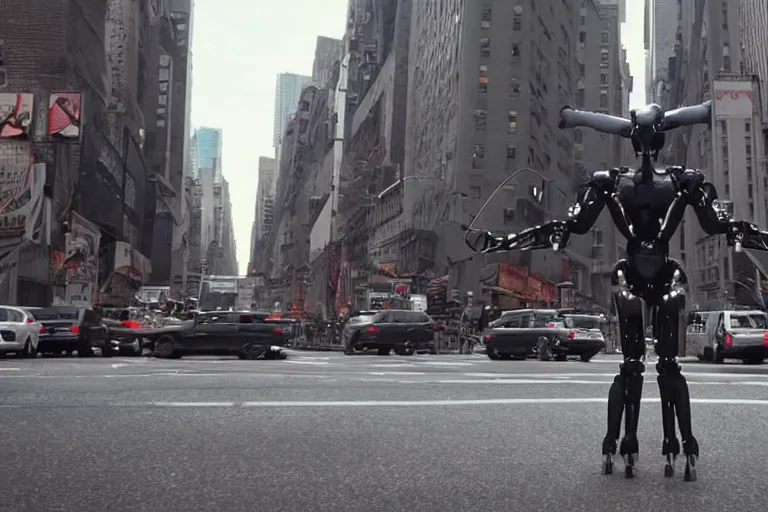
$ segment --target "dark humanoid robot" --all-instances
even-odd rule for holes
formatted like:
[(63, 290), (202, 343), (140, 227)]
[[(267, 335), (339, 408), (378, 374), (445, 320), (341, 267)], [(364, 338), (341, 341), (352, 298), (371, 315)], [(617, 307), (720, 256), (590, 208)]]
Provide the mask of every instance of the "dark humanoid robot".
[(612, 276), (622, 351), (624, 359), (610, 389), (608, 401), (608, 430), (602, 445), (603, 474), (612, 474), (623, 415), (625, 420), (624, 435), (617, 448), (625, 463), (625, 477), (633, 477), (639, 449), (637, 432), (643, 382), (645, 345), (644, 310), (649, 309), (659, 359), (656, 367), (662, 407), (663, 431), (662, 455), (666, 458), (665, 477), (673, 477), (675, 460), (682, 450), (674, 428), (677, 419), (682, 439), (682, 449), (686, 462), (685, 481), (696, 481), (696, 464), (699, 454), (698, 443), (692, 432), (689, 390), (677, 358), (680, 340), (684, 338), (685, 291), (686, 273), (680, 264), (669, 257), (669, 242), (682, 219), (686, 208), (692, 206), (704, 231), (710, 235), (725, 234), (729, 247), (768, 250), (768, 233), (748, 222), (732, 220), (726, 208), (718, 201), (714, 186), (707, 182), (701, 171), (674, 167), (656, 171), (652, 164), (663, 147), (665, 131), (688, 125), (710, 123), (711, 102), (700, 105), (682, 108), (664, 113), (658, 105), (653, 104), (641, 110), (632, 110), (630, 119), (566, 108), (561, 109), (560, 128), (588, 127), (604, 133), (622, 136), (631, 140), (636, 154), (642, 156), (642, 163), (636, 171), (625, 168), (596, 171), (578, 193), (575, 204), (570, 207), (567, 221), (553, 221), (512, 234), (500, 235), (468, 228), (464, 241), (476, 252), (546, 249), (563, 250), (571, 234), (588, 234), (603, 209), (607, 208), (618, 230), (627, 239), (627, 258), (616, 263)]

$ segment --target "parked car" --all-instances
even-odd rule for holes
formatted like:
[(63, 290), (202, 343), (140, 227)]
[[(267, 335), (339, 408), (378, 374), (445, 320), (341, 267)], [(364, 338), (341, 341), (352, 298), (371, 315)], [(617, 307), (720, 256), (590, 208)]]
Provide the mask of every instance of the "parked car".
[(54, 306), (42, 308), (27, 308), (41, 324), (39, 339), (38, 352), (46, 354), (60, 354), (64, 353), (71, 354), (76, 350), (79, 357), (88, 357), (93, 355), (93, 348), (99, 348), (103, 357), (111, 357), (116, 350), (116, 344), (107, 337), (107, 329), (99, 314), (90, 308), (69, 306)]
[(721, 310), (707, 312), (699, 311), (690, 313), (686, 333), (686, 343), (687, 349), (703, 361), (721, 363), (726, 359), (737, 359), (754, 364), (762, 363), (768, 356), (768, 316), (765, 312), (758, 310)]
[(125, 327), (133, 330), (134, 332), (129, 334), (118, 336), (112, 335), (111, 339), (117, 342), (118, 351), (122, 355), (141, 356), (145, 347), (144, 338), (140, 335), (139, 330), (143, 327), (139, 317), (144, 315), (138, 308), (132, 307), (125, 308), (104, 308), (98, 311), (102, 316), (102, 322), (108, 327)]
[(28, 358), (35, 358), (38, 352), (39, 336), (42, 326), (28, 309), (14, 306), (0, 306), (0, 357), (4, 357), (8, 353), (14, 353), (17, 357)]
[(579, 357), (582, 362), (587, 362), (606, 347), (606, 343), (600, 325), (602, 320), (599, 316), (578, 314), (564, 314), (554, 318), (547, 326), (555, 329), (554, 334), (540, 337), (537, 341), (536, 352), (539, 359), (545, 361), (554, 359), (563, 360), (572, 355)]
[(432, 318), (423, 312), (407, 310), (382, 310), (373, 315), (361, 315), (348, 319), (342, 331), (342, 338), (345, 354), (351, 355), (357, 352), (368, 350), (376, 350), (379, 355), (388, 355), (392, 351), (399, 355), (412, 355), (416, 350), (424, 349), (435, 354), (434, 333), (441, 328), (436, 325)]
[[(212, 311), (195, 314), (192, 320), (183, 321), (177, 324), (151, 329), (141, 329), (141, 335), (154, 345), (153, 356), (161, 358), (177, 358), (194, 355), (235, 355), (242, 359), (255, 359), (261, 357), (268, 359), (284, 359), (286, 354), (283, 348), (288, 338), (281, 325), (273, 324), (265, 320), (269, 314), (257, 312)], [(131, 329), (124, 327), (110, 327), (110, 333), (118, 335), (131, 335)]]
[(491, 360), (525, 357), (534, 354), (541, 360), (563, 360), (572, 355), (577, 356), (585, 363), (605, 348), (605, 341), (599, 326), (602, 318), (592, 315), (562, 313), (557, 310), (544, 310), (526, 309), (512, 312), (506, 312), (497, 320), (490, 324), (490, 329), (486, 330), (483, 338), (486, 349), (486, 354)]

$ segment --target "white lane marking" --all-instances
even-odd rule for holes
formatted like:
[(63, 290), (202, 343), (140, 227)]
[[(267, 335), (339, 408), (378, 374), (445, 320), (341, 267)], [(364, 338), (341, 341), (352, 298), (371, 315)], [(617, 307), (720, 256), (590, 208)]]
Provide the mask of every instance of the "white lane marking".
[(311, 365), (320, 366), (324, 366), (330, 364), (326, 361), (314, 361), (296, 360), (292, 360), (288, 359), (283, 362), (287, 363), (296, 364)]
[(150, 404), (155, 406), (162, 407), (231, 407), (237, 404), (234, 402), (151, 402)]
[(369, 375), (378, 376), (407, 376), (424, 375), (428, 375), (428, 373), (422, 372), (368, 372)]
[[(608, 377), (612, 378), (616, 376), (616, 373), (554, 373), (550, 374), (545, 372), (539, 373), (485, 373), (467, 372), (460, 375), (470, 377), (492, 378), (497, 377), (528, 378), (533, 378), (545, 376), (547, 378), (562, 378), (585, 377)], [(736, 374), (726, 373), (698, 372), (687, 372), (683, 371), (682, 373), (686, 378), (691, 377), (717, 378), (724, 379), (763, 378), (768, 379), (768, 373), (751, 373), (753, 374), (741, 373)], [(655, 371), (646, 372), (646, 376), (655, 376)]]
[(421, 361), (417, 364), (420, 365), (444, 366), (471, 366), (475, 363), (467, 362), (454, 362), (432, 361)]
[(19, 371), (22, 369), (20, 368), (0, 368), (0, 371)]
[[(600, 385), (602, 386), (612, 384), (614, 380), (570, 380), (548, 379), (501, 379), (431, 379), (409, 380), (401, 380), (395, 381), (399, 384), (481, 384), (514, 385), (522, 384), (531, 385), (551, 385), (555, 384), (576, 385)], [(696, 381), (688, 380), (688, 385), (727, 386), (755, 386), (768, 387), (768, 382), (764, 381)]]
[(419, 366), (417, 364), (409, 363), (382, 363), (384, 364), (378, 363), (380, 364), (371, 364), (368, 366), (375, 367), (387, 368), (398, 367), (415, 367)]
[[(506, 399), (448, 400), (381, 401), (253, 401), (237, 403), (233, 402), (148, 402), (140, 405), (160, 407), (240, 407), (287, 408), (294, 407), (313, 408), (346, 407), (415, 407), (440, 406), (513, 405), (540, 404), (607, 404), (607, 398), (508, 398)], [(722, 405), (753, 405), (768, 406), (768, 400), (754, 399), (694, 399), (690, 403), (697, 404)], [(642, 403), (660, 403), (660, 398), (643, 398)]]

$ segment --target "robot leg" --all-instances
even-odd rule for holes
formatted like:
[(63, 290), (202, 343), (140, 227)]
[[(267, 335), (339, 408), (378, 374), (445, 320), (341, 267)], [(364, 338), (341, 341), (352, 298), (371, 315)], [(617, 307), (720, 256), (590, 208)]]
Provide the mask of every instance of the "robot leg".
[(682, 450), (686, 459), (684, 479), (689, 482), (697, 480), (696, 463), (700, 453), (698, 443), (692, 433), (690, 398), (687, 382), (681, 372), (681, 367), (677, 360), (683, 328), (682, 316), (685, 311), (685, 295), (682, 289), (673, 289), (662, 297), (657, 307), (654, 323), (659, 334), (657, 349), (659, 359), (656, 367), (658, 375), (657, 379), (661, 398), (664, 436), (662, 454), (666, 457), (665, 476), (670, 477), (674, 475), (674, 461), (680, 451), (680, 446), (675, 433), (675, 416), (678, 422), (682, 441)]
[(643, 318), (644, 302), (638, 297), (633, 295), (622, 285), (623, 275), (620, 269), (617, 273), (619, 288), (614, 297), (616, 306), (624, 362), (620, 366), (620, 372), (616, 376), (609, 392), (608, 409), (608, 430), (603, 442), (603, 474), (610, 474), (614, 471), (612, 457), (616, 452), (616, 442), (619, 437), (622, 415), (625, 420), (625, 431), (619, 447), (619, 452), (625, 460), (625, 477), (633, 478), (639, 450), (637, 431), (643, 382), (644, 365), (642, 361), (645, 350), (645, 339)]

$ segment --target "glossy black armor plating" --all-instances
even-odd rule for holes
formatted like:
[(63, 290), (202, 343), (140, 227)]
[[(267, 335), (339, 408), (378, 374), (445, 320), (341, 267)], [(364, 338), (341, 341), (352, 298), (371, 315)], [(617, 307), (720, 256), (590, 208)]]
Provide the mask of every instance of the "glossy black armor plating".
[[(616, 263), (612, 275), (623, 360), (609, 392), (607, 430), (602, 447), (604, 474), (613, 474), (616, 451), (625, 459), (625, 476), (633, 477), (639, 451), (637, 431), (645, 367), (645, 318), (648, 311), (659, 358), (656, 367), (662, 409), (663, 431), (662, 454), (665, 458), (665, 476), (673, 477), (675, 461), (682, 449), (685, 459), (685, 481), (696, 481), (696, 464), (699, 454), (698, 443), (692, 432), (689, 390), (677, 358), (684, 335), (687, 275), (680, 264), (669, 257), (669, 243), (680, 223), (687, 207), (692, 207), (704, 231), (710, 235), (725, 234), (730, 247), (768, 250), (768, 233), (747, 222), (732, 220), (717, 198), (715, 189), (700, 171), (675, 167), (657, 170), (652, 165), (664, 143), (664, 132), (681, 126), (710, 123), (711, 102), (664, 113), (657, 104), (633, 111), (629, 119), (563, 107), (559, 128), (587, 127), (631, 139), (635, 153), (643, 159), (638, 169), (620, 168), (596, 171), (578, 193), (567, 220), (550, 222), (512, 234), (499, 235), (467, 228), (465, 240), (472, 250), (485, 253), (511, 250), (564, 249), (571, 234), (583, 235), (589, 232), (603, 210), (607, 208), (617, 229), (627, 239), (627, 258)], [(622, 416), (624, 420), (624, 435), (619, 442)], [(679, 427), (682, 444), (676, 436), (676, 421)]]

